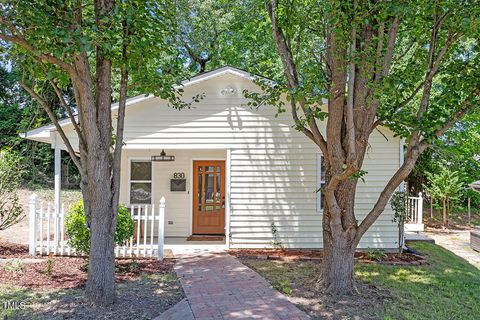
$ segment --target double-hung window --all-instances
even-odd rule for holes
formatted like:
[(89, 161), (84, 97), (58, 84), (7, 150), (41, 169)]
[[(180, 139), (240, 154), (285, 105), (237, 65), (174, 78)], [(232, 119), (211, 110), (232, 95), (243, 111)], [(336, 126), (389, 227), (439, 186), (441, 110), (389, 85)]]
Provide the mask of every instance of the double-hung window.
[(323, 195), (324, 193), (325, 181), (325, 177), (326, 169), (324, 165), (324, 158), (322, 154), (317, 154), (317, 182), (316, 203), (316, 208), (317, 212), (322, 212), (324, 207), (324, 203), (325, 203)]
[(152, 204), (152, 162), (150, 161), (132, 160), (130, 163), (130, 204)]

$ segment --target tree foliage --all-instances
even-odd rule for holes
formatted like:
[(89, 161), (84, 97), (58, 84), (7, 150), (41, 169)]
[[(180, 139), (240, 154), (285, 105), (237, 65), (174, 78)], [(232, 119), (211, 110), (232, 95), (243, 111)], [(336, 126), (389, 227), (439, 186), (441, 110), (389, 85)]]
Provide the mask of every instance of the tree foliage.
[(428, 182), (424, 187), (430, 197), (441, 203), (443, 207), (443, 223), (446, 227), (448, 223), (448, 210), (450, 206), (454, 204), (455, 201), (459, 199), (461, 191), (465, 188), (460, 179), (459, 172), (449, 169), (445, 167), (441, 167), (439, 171), (435, 173), (431, 173), (427, 172)]
[[(353, 287), (353, 253), (361, 238), (383, 212), (392, 194), (413, 169), (420, 155), (435, 143), (464, 116), (479, 110), (479, 62), (480, 8), (476, 1), (432, 0), (394, 2), (382, 1), (282, 1), (270, 0), (265, 3), (270, 17), (273, 37), (285, 74), (272, 85), (264, 81), (265, 94), (250, 96), (256, 106), (264, 102), (277, 105), (279, 112), (290, 111), (296, 128), (315, 144), (324, 155), (326, 169), (325, 206), (323, 217), (324, 270), (322, 280), (327, 289), (337, 293), (351, 291)], [(361, 219), (355, 215), (355, 194), (357, 182), (365, 173), (362, 168), (371, 134), (386, 127), (406, 142), (404, 162), (391, 178), (366, 216)], [(326, 129), (321, 129), (320, 122), (326, 120)], [(287, 103), (279, 97), (286, 94)], [(326, 100), (326, 108), (321, 107)]]
[(176, 16), (178, 24), (177, 34), (176, 38), (182, 60), (188, 65), (188, 70), (190, 75), (227, 65), (232, 65), (250, 72), (277, 79), (281, 74), (281, 64), (275, 52), (275, 47), (271, 39), (271, 34), (269, 18), (264, 9), (264, 1), (254, 0), (195, 0), (191, 1), (181, 0), (176, 2), (177, 6)]
[(23, 139), (18, 135), (49, 122), (48, 117), (44, 111), (38, 108), (36, 104), (21, 88), (18, 84), (19, 76), (15, 66), (5, 67), (0, 65), (0, 149), (7, 148), (14, 156), (18, 158), (18, 165), (23, 168), (28, 166), (29, 170), (21, 170), (21, 175), (18, 182), (22, 185), (49, 185), (52, 181), (51, 177), (53, 165), (52, 149), (47, 145)]
[[(117, 217), (120, 181), (120, 173), (126, 100), (129, 93), (147, 92), (168, 100), (179, 109), (189, 104), (180, 98), (182, 91), (173, 89), (182, 73), (182, 65), (175, 42), (176, 23), (174, 2), (166, 1), (125, 0), (44, 1), (34, 0), (16, 1), (2, 0), (0, 4), (0, 40), (4, 41), (4, 56), (19, 66), (22, 75), (19, 84), (45, 111), (79, 171), (87, 223), (91, 230), (90, 244), (89, 271), (86, 289), (88, 299), (94, 304), (107, 305), (115, 302), (114, 255), (114, 237)], [(79, 142), (77, 147), (69, 140), (59, 122), (56, 106), (71, 122)], [(118, 97), (119, 104), (114, 120), (111, 110), (112, 96)]]
[(20, 221), (23, 217), (23, 209), (20, 203), (17, 193), (18, 180), (20, 175), (20, 170), (18, 164), (17, 158), (14, 157), (12, 153), (4, 150), (0, 152), (0, 230), (3, 230)]

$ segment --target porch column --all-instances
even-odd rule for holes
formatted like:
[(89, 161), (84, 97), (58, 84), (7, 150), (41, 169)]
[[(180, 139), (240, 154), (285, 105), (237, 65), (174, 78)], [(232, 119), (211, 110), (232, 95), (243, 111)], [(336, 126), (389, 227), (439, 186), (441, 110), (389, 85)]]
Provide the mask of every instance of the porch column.
[(54, 152), (54, 196), (55, 214), (57, 215), (60, 213), (61, 209), (60, 197), (61, 193), (61, 149), (56, 146), (55, 145)]
[(54, 207), (55, 205), (54, 212), (54, 254), (58, 253), (59, 234), (60, 226), (61, 204), (61, 149), (55, 144), (54, 153), (54, 172), (55, 176), (54, 177)]

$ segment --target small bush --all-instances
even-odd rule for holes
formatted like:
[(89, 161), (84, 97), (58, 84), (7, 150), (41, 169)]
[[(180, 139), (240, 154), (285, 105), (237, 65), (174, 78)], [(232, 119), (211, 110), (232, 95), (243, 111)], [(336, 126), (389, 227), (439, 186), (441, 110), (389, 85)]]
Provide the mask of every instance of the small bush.
[(20, 221), (23, 217), (23, 209), (17, 194), (18, 181), (21, 171), (19, 168), (19, 161), (17, 155), (9, 150), (5, 149), (6, 150), (0, 150), (0, 230), (4, 230)]
[(22, 273), (24, 269), (24, 265), (22, 261), (18, 259), (13, 259), (4, 263), (3, 270), (7, 272), (16, 273)]
[(272, 239), (271, 244), (274, 249), (278, 249), (283, 250), (284, 248), (282, 241), (279, 238), (278, 230), (274, 222), (272, 222), (271, 225), (271, 230), (273, 241)]
[(291, 284), (289, 280), (288, 279), (285, 279), (278, 281), (273, 287), (278, 291), (286, 295), (291, 295), (293, 291), (292, 287), (291, 289)]
[(368, 260), (372, 260), (380, 262), (381, 261), (385, 258), (387, 257), (387, 256), (384, 250), (380, 249), (375, 249), (367, 248), (369, 249), (365, 252), (365, 256)]
[[(65, 221), (65, 231), (68, 239), (67, 242), (72, 247), (80, 254), (88, 255), (90, 251), (90, 231), (87, 227), (85, 214), (83, 205), (83, 201), (80, 200), (71, 206), (67, 214)], [(127, 208), (123, 205), (119, 205), (117, 223), (114, 241), (116, 245), (122, 245), (134, 234), (134, 223)]]
[(53, 255), (54, 254), (50, 254), (47, 260), (47, 265), (45, 273), (49, 276), (51, 276), (53, 273), (55, 261)]

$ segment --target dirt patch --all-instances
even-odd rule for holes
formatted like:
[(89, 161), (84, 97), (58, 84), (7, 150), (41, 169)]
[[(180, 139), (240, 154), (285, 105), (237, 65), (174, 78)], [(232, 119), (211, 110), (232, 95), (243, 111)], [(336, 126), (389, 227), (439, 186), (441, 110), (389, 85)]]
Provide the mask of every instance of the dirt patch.
[[(166, 273), (144, 274), (136, 279), (127, 281), (117, 284), (116, 288), (117, 298), (115, 304), (107, 307), (98, 307), (90, 305), (85, 299), (83, 289), (38, 290), (22, 287), (0, 287), (0, 299), (11, 301), (21, 301), (26, 308), (22, 310), (4, 311), (0, 310), (0, 318), (11, 319), (117, 319), (135, 320), (140, 319), (153, 319), (183, 299), (184, 295), (181, 285), (173, 272)], [(2, 291), (8, 293), (2, 295)]]
[(279, 291), (287, 295), (288, 299), (298, 307), (306, 312), (314, 319), (377, 319), (384, 309), (383, 305), (387, 300), (391, 299), (391, 295), (389, 291), (385, 289), (379, 288), (373, 285), (357, 282), (357, 294), (346, 296), (333, 296), (325, 293), (318, 282), (321, 272), (321, 265), (314, 261), (285, 261), (277, 260), (271, 261), (254, 259), (243, 257), (238, 258), (245, 264), (256, 271), (275, 287)]
[(12, 243), (0, 242), (0, 258), (6, 259), (9, 258), (32, 258), (30, 257), (28, 252), (29, 250), (28, 245)]
[(83, 289), (87, 279), (86, 262), (83, 258), (69, 257), (30, 257), (26, 246), (7, 243), (0, 243), (0, 301), (12, 301), (21, 302), (25, 306), (24, 310), (0, 310), (0, 318), (17, 319), (137, 319), (152, 319), (171, 307), (183, 298), (184, 294), (180, 284), (173, 270), (174, 259), (166, 259), (162, 261), (151, 259), (116, 259), (117, 302), (110, 307), (102, 308), (89, 305), (85, 299)]
[(468, 230), (473, 227), (471, 226), (480, 225), (480, 212), (476, 212), (477, 208), (471, 212), (470, 221), (468, 219), (468, 214), (465, 212), (457, 212), (449, 213), (448, 219), (448, 223), (447, 227), (443, 226), (442, 216), (442, 212), (435, 212), (434, 217), (430, 217), (430, 213), (425, 211), (424, 216), (424, 222), (425, 226), (433, 232), (438, 231), (455, 231)]
[[(295, 260), (306, 261), (321, 261), (323, 257), (323, 252), (320, 250), (291, 250), (287, 249), (283, 250), (273, 249), (233, 249), (228, 251), (229, 254), (241, 258), (245, 258), (265, 260), (297, 261)], [(425, 263), (425, 258), (419, 255), (405, 252), (401, 254), (395, 253), (389, 253), (379, 250), (370, 250), (372, 251), (360, 252), (361, 251), (355, 253), (355, 260), (364, 263), (378, 263), (396, 265), (419, 265)]]
[[(54, 257), (49, 259), (48, 257), (35, 258), (36, 263), (25, 262), (21, 259), (16, 259), (0, 264), (2, 271), (0, 274), (0, 284), (7, 284), (39, 289), (61, 289), (78, 288), (83, 287), (87, 280), (86, 263), (84, 259), (71, 257)], [(172, 272), (174, 263), (173, 259), (166, 259), (163, 261), (153, 260), (141, 260), (133, 261), (130, 259), (121, 259), (116, 261), (116, 279), (117, 283), (134, 280), (138, 279), (142, 274), (150, 274)]]

